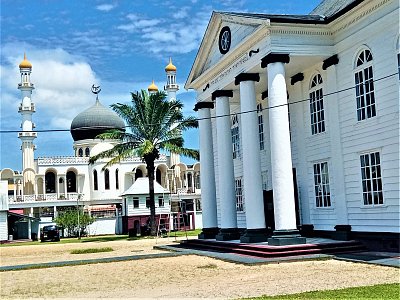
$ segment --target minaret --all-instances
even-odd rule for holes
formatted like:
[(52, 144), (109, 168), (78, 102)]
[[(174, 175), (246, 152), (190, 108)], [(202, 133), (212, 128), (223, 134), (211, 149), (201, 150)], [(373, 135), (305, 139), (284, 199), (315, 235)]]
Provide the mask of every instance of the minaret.
[(22, 101), (19, 107), (19, 112), (21, 115), (21, 125), (22, 131), (18, 133), (18, 136), (21, 141), (22, 159), (22, 165), (24, 177), (23, 190), (25, 195), (34, 193), (34, 179), (35, 175), (34, 156), (35, 145), (32, 143), (37, 136), (37, 132), (32, 130), (35, 126), (32, 120), (32, 115), (35, 111), (34, 103), (31, 101), (32, 93), (34, 86), (30, 81), (30, 76), (32, 68), (32, 64), (26, 59), (26, 55), (24, 53), (24, 60), (19, 65), (21, 77), (21, 81), (18, 85), (18, 88), (21, 92)]
[(179, 89), (179, 87), (176, 83), (176, 67), (172, 64), (172, 60), (170, 57), (169, 63), (165, 68), (165, 69), (167, 76), (167, 85), (164, 86), (164, 90), (167, 92), (168, 98), (169, 100), (176, 99), (176, 93)]
[(148, 90), (149, 94), (154, 94), (158, 92), (158, 88), (155, 84), (153, 79), (152, 82), (148, 87)]
[[(176, 68), (177, 67), (172, 64), (172, 60), (170, 57), (169, 63), (165, 68), (165, 69), (167, 76), (167, 83), (164, 87), (164, 89), (167, 93), (168, 100), (171, 101), (176, 99), (176, 93), (179, 89), (179, 87), (177, 83), (176, 82)], [(176, 164), (180, 163), (180, 157), (178, 154), (174, 153), (170, 153), (170, 166), (176, 165)]]

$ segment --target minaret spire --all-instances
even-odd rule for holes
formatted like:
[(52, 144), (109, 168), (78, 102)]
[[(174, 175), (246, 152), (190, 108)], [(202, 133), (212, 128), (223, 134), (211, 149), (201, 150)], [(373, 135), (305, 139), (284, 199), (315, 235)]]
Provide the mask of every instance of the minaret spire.
[(179, 87), (177, 83), (176, 82), (176, 72), (177, 68), (172, 63), (172, 59), (170, 56), (169, 63), (165, 68), (165, 69), (167, 76), (167, 83), (164, 87), (164, 89), (167, 93), (168, 97), (169, 100), (176, 99), (176, 93), (179, 89)]
[(32, 121), (32, 116), (35, 111), (35, 106), (31, 99), (34, 86), (30, 80), (30, 76), (32, 69), (32, 64), (26, 59), (26, 53), (24, 53), (24, 60), (19, 65), (21, 77), (21, 81), (18, 85), (18, 88), (21, 92), (21, 96), (22, 100), (18, 111), (21, 115), (21, 126), (22, 130), (18, 134), (19, 139), (21, 140), (22, 160), (22, 166), (24, 173), (24, 179), (23, 186), (24, 194), (34, 194), (34, 179), (35, 175), (34, 166), (34, 155), (35, 145), (32, 143), (37, 136), (37, 132), (32, 130), (36, 127)]

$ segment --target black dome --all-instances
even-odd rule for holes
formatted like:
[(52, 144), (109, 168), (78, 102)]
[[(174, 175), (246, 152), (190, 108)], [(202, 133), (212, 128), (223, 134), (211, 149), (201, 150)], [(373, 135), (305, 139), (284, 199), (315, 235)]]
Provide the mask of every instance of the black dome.
[(87, 139), (95, 139), (97, 135), (105, 132), (111, 129), (120, 129), (125, 132), (125, 125), (122, 119), (114, 112), (108, 108), (103, 106), (97, 99), (96, 103), (92, 106), (79, 114), (74, 118), (71, 124), (71, 129), (70, 129), (72, 137), (76, 141)]

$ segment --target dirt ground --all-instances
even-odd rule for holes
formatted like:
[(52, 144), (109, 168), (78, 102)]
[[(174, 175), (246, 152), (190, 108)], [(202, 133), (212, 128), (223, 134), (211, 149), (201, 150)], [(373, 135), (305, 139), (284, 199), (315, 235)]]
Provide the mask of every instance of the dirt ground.
[[(395, 268), (332, 260), (279, 263), (248, 266), (226, 262), (206, 257), (190, 255), (174, 257), (64, 267), (0, 272), (0, 299), (17, 298), (138, 298), (142, 299), (147, 298), (197, 298), (228, 299), (254, 296), (284, 294), (315, 290), (330, 289), (386, 283), (400, 283), (400, 270)], [(31, 246), (1, 247), (1, 266), (8, 265), (91, 258), (156, 253), (162, 252), (151, 248), (157, 243), (156, 240), (146, 240), (72, 244), (55, 244)], [(70, 251), (74, 249), (111, 247), (116, 251), (105, 253), (71, 255)], [(158, 240), (157, 244), (165, 244), (173, 242), (172, 238)]]

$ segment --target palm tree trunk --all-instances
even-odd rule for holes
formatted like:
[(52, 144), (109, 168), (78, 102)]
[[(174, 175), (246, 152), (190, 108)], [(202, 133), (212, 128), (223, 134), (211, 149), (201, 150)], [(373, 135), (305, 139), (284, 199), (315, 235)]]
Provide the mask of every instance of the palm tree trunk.
[(151, 234), (152, 236), (156, 236), (157, 232), (156, 231), (155, 209), (154, 182), (154, 175), (155, 167), (154, 163), (155, 159), (153, 155), (149, 155), (145, 157), (146, 165), (148, 173), (149, 186), (150, 216), (150, 224)]

